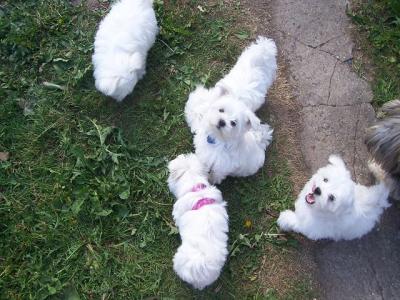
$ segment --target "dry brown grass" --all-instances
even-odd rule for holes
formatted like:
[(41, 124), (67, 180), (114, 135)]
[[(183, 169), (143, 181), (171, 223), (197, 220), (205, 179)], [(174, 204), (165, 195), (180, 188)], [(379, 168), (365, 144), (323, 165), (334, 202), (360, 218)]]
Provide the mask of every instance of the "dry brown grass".
[(300, 142), (298, 136), (301, 129), (301, 122), (300, 107), (292, 95), (291, 88), (286, 78), (286, 67), (281, 58), (276, 81), (273, 87), (269, 92), (269, 109), (274, 119), (275, 140), (278, 153), (287, 164), (290, 170), (290, 176), (292, 180), (294, 194), (297, 195), (300, 191), (307, 180), (308, 174), (302, 155)]

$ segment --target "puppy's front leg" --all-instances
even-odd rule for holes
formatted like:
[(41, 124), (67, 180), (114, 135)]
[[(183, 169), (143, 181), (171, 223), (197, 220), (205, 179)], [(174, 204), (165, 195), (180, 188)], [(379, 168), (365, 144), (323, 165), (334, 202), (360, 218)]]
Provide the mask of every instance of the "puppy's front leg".
[(296, 231), (296, 230), (298, 226), (298, 220), (296, 215), (293, 211), (289, 210), (288, 210), (281, 212), (279, 217), (277, 221), (277, 223), (281, 230), (286, 231)]

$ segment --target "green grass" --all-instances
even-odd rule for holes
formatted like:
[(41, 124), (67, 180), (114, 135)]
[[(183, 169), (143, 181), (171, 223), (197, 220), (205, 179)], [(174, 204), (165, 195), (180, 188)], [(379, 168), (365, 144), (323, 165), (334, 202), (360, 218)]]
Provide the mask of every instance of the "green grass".
[[(235, 29), (235, 14), (240, 14), (239, 5), (229, 6), (230, 14), (220, 3), (209, 7), (200, 1), (191, 1), (181, 4), (170, 1), (168, 6), (157, 0), (157, 17), (162, 30), (148, 57), (147, 75), (137, 86), (133, 94), (120, 105), (95, 91), (92, 75), (91, 57), (96, 26), (104, 13), (90, 11), (84, 6), (72, 7), (67, 0), (3, 1), (0, 10), (1, 83), (0, 96), (0, 151), (11, 153), (9, 160), (0, 162), (0, 299), (130, 299), (154, 296), (175, 298), (251, 298), (260, 296), (276, 299), (278, 294), (263, 294), (255, 276), (261, 258), (265, 253), (266, 245), (272, 245), (284, 254), (288, 247), (295, 246), (295, 240), (279, 237), (274, 218), (267, 218), (267, 212), (276, 212), (291, 205), (293, 199), (287, 171), (272, 150), (269, 164), (252, 178), (226, 180), (221, 188), (229, 204), (230, 228), (230, 256), (221, 277), (214, 285), (202, 292), (194, 291), (175, 276), (172, 269), (172, 257), (180, 241), (171, 216), (174, 199), (168, 192), (166, 163), (177, 155), (193, 150), (191, 136), (184, 122), (183, 107), (189, 93), (197, 83), (213, 84), (232, 64), (241, 50), (240, 43), (250, 35), (246, 31)], [(293, 291), (304, 287), (294, 283)]]
[(386, 102), (400, 97), (400, 2), (397, 0), (363, 0), (350, 15), (355, 23), (357, 24), (360, 31), (366, 38), (368, 42), (364, 43), (363, 47), (371, 57), (373, 62), (375, 77), (373, 84), (374, 100), (375, 105), (380, 106)]

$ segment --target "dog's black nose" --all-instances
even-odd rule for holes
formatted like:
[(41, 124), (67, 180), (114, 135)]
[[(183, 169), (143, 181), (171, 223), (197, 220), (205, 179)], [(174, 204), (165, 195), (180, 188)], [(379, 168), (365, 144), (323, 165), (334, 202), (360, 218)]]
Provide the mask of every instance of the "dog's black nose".
[(220, 128), (225, 126), (226, 124), (226, 122), (224, 120), (220, 119), (218, 123), (218, 127)]
[(318, 186), (314, 191), (314, 194), (319, 195), (321, 195), (321, 190)]

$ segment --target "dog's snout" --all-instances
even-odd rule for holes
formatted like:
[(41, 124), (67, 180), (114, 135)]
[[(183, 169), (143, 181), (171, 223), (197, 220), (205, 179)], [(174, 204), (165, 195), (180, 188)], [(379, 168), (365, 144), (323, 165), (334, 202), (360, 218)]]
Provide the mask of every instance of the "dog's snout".
[(224, 120), (220, 119), (218, 123), (218, 127), (220, 128), (225, 126), (226, 124), (226, 122)]
[(318, 186), (314, 191), (314, 194), (319, 195), (321, 195), (321, 190)]

